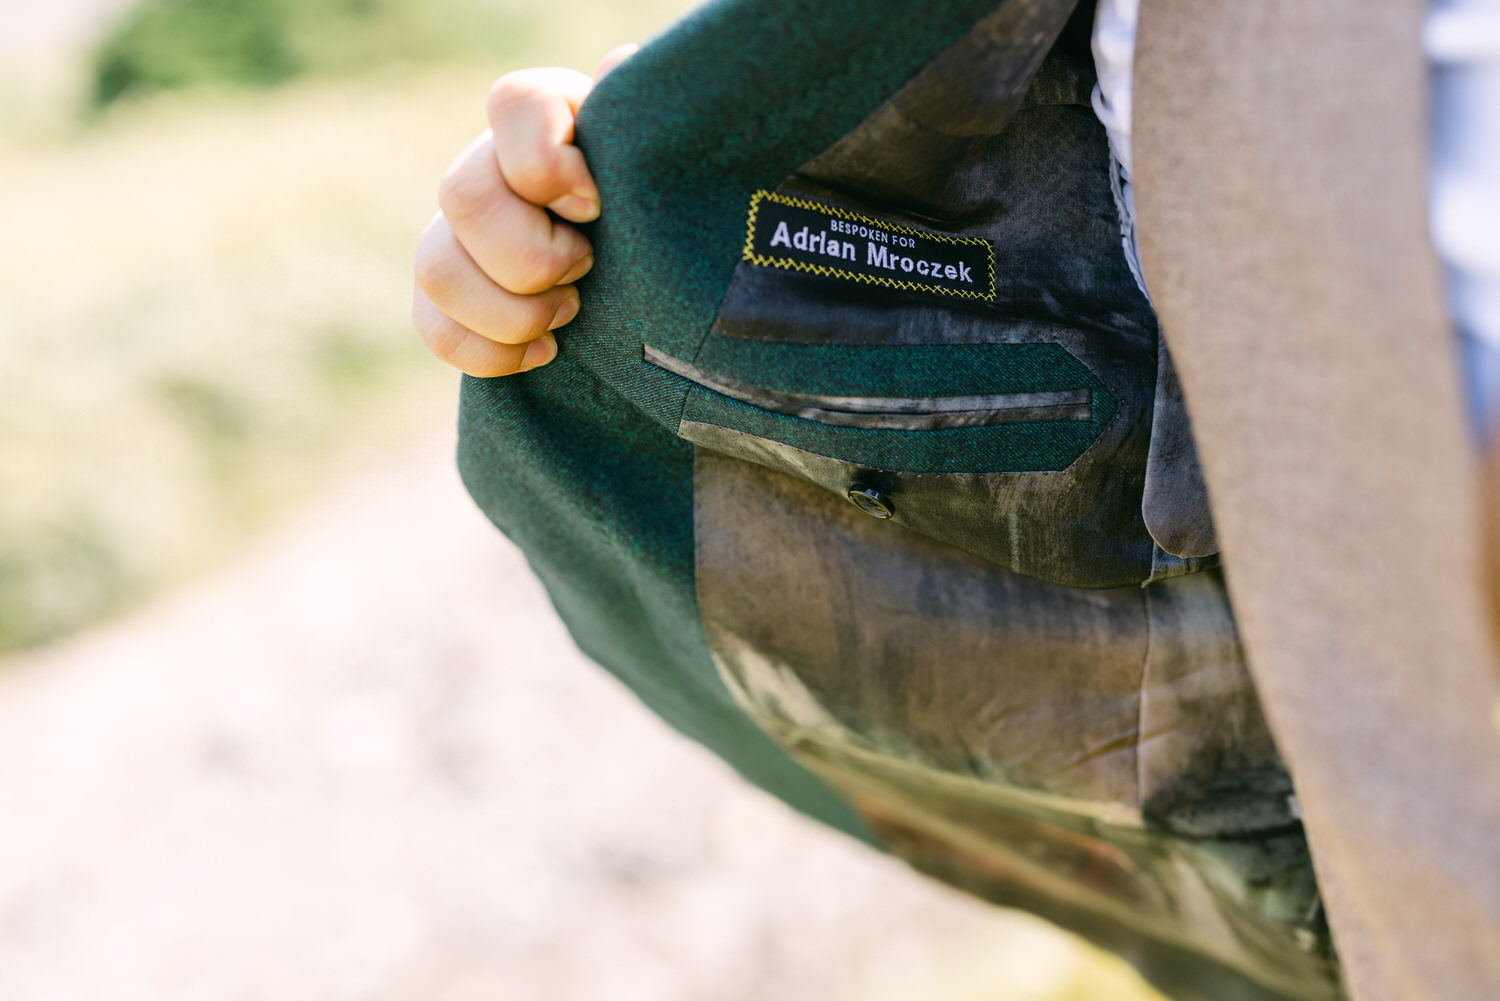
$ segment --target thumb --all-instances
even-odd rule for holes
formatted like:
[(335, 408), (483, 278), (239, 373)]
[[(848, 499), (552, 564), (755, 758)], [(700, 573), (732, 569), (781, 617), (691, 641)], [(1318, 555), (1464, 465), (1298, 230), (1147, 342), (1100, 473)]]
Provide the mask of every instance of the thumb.
[(594, 79), (596, 83), (630, 56), (639, 50), (639, 45), (632, 43), (626, 43), (617, 46), (609, 51), (601, 61), (595, 73)]

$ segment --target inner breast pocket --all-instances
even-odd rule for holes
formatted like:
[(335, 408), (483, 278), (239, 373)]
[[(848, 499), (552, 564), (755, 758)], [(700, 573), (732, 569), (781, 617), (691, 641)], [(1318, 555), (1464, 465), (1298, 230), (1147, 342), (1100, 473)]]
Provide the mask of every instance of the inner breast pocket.
[(647, 346), (644, 359), (694, 383), (683, 412), (683, 424), (706, 424), (768, 439), (862, 467), (925, 474), (1061, 471), (1072, 465), (1111, 421), (1117, 409), (1115, 397), (1088, 370), (1057, 344), (881, 345), (820, 345), (758, 343), (711, 337), (692, 363)]
[[(1075, 225), (1067, 211), (1046, 212), (1040, 229), (1008, 211), (983, 226), (869, 211), (838, 191), (760, 191), (750, 199), (743, 252), (709, 328), (694, 342), (644, 343), (644, 362), (687, 383), (677, 434), (703, 448), (806, 480), (853, 502), (863, 511), (1021, 574), (1075, 587), (1107, 588), (1142, 583), (1153, 575), (1153, 543), (1140, 515), (1156, 372), (1156, 324), (1110, 246), (1107, 253), (1085, 254), (1050, 229)], [(1092, 234), (1099, 222), (1091, 217), (1076, 224)]]
[(689, 382), (678, 434), (697, 446), (807, 480), (848, 499), (866, 512), (1026, 575), (1075, 586), (1112, 587), (1143, 581), (1151, 571), (1151, 543), (1140, 523), (1140, 484), (1130, 465), (1139, 446), (1133, 401), (1125, 401), (1067, 348), (1056, 330), (1049, 340), (978, 343), (787, 343), (709, 335), (691, 361), (647, 345), (644, 360)]

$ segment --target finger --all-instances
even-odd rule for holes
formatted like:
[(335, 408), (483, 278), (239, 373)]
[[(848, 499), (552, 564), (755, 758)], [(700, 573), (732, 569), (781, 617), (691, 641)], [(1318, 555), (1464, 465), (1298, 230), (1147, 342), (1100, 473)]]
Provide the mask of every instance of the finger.
[(412, 319), (425, 345), (437, 358), (470, 375), (487, 378), (516, 374), (548, 363), (557, 355), (557, 344), (554, 336), (548, 333), (533, 341), (517, 345), (497, 343), (463, 326), (444, 313), (418, 289), (414, 293)]
[(438, 199), (443, 215), (474, 262), (501, 287), (519, 294), (534, 294), (577, 278), (592, 264), (590, 244), (577, 230), (553, 218), (543, 209), (515, 195), (502, 177), (490, 139), (483, 135), (454, 161), (440, 184)]
[(609, 51), (601, 61), (595, 73), (594, 80), (595, 84), (617, 66), (639, 50), (639, 46), (634, 43), (626, 43), (617, 46)]
[(496, 284), (469, 256), (440, 212), (429, 225), (418, 242), (415, 257), (416, 286), (439, 309), (457, 323), (493, 341), (509, 344), (523, 343), (571, 320), (577, 314), (579, 303), (577, 290), (571, 285), (561, 285), (533, 295), (515, 294)]
[(533, 204), (551, 207), (558, 215), (575, 222), (589, 221), (599, 214), (599, 194), (581, 152), (572, 143), (575, 116), (593, 81), (579, 72), (561, 69), (536, 69), (508, 74), (496, 82), (489, 97), (488, 112), (500, 169), (511, 191)]

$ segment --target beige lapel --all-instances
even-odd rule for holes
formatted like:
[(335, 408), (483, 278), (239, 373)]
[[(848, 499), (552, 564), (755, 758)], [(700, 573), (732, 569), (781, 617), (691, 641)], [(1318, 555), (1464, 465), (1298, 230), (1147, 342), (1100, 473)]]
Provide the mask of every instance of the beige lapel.
[(1466, 436), (1454, 353), (1425, 222), (1425, 66), (1419, 46), (1420, 0), (1142, 0), (1135, 77), (1135, 181), (1144, 268), (1186, 393), (1250, 665), (1297, 786), (1355, 998), (1489, 1001), (1500, 996), (1500, 741), (1489, 721), (1495, 693), (1494, 656), (1481, 602), (1475, 451)]

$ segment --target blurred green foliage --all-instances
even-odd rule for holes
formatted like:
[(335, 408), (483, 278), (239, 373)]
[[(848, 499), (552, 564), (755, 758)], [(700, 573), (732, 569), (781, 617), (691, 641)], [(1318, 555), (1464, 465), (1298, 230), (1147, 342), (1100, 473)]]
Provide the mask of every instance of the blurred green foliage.
[(0, 409), (0, 654), (46, 642), (127, 610), (236, 550), (274, 515), (373, 450), (446, 422), (455, 378), (424, 352), (408, 321), (411, 246), (432, 208), (436, 181), (456, 145), (481, 127), (487, 74), (456, 69), (439, 75), (316, 83), (264, 95), (218, 94), (202, 101), (134, 102), (64, 143), (0, 148), (0, 204), (0, 228), (25, 237), (0, 245), (0, 376), (8, 404)]
[(96, 110), (129, 95), (208, 86), (271, 87), (305, 75), (345, 76), (402, 63), (428, 63), (450, 57), (482, 54), (497, 61), (525, 49), (540, 20), (534, 6), (462, 3), (457, 0), (143, 0), (128, 11), (95, 49), (91, 69), (91, 104)]

